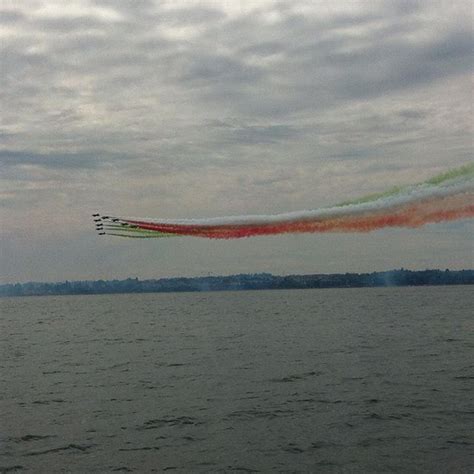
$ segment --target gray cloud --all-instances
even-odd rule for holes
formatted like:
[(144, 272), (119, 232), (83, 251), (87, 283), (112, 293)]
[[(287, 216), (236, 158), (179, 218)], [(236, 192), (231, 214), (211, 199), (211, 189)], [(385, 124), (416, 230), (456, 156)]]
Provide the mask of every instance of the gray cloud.
[[(470, 73), (472, 69), (472, 13), (469, 2), (407, 1), (341, 2), (267, 1), (238, 4), (209, 2), (156, 2), (149, 0), (106, 0), (59, 2), (26, 0), (0, 12), (4, 32), (0, 49), (2, 114), (0, 126), (0, 158), (4, 232), (21, 229), (18, 212), (28, 213), (29, 221), (40, 227), (65, 209), (72, 217), (69, 228), (77, 232), (89, 207), (107, 207), (135, 214), (165, 213), (168, 217), (253, 212), (276, 212), (323, 204), (402, 182), (410, 182), (472, 159), (472, 114)], [(48, 204), (43, 212), (26, 211), (31, 204)]]
[(21, 21), (25, 19), (25, 15), (24, 15), (20, 12), (13, 9), (0, 9), (0, 24), (6, 25), (11, 24), (16, 24)]
[(0, 153), (0, 167), (20, 167), (26, 165), (30, 165), (50, 169), (70, 169), (95, 168), (100, 166), (101, 162), (97, 156), (81, 153), (57, 154), (41, 154), (37, 153), (2, 150)]
[(280, 125), (249, 125), (237, 127), (234, 127), (227, 131), (221, 132), (223, 141), (227, 141), (232, 143), (251, 146), (274, 143), (294, 139), (301, 134), (301, 131), (292, 126), (279, 124)]

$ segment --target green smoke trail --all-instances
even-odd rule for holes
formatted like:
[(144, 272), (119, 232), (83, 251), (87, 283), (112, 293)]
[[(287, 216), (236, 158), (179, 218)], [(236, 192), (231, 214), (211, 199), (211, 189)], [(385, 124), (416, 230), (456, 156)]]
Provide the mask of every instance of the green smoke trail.
[[(144, 237), (148, 236), (159, 237), (170, 237), (174, 234), (155, 231), (128, 226), (126, 226), (115, 224), (107, 224), (103, 226), (105, 231), (112, 231), (110, 232), (106, 232), (110, 235), (121, 236), (125, 236), (129, 234), (139, 234)], [(133, 237), (138, 237), (138, 235), (130, 235)]]
[(166, 234), (158, 232), (147, 233), (146, 235), (135, 235), (123, 233), (111, 232), (107, 232), (106, 235), (117, 236), (117, 237), (145, 239), (148, 238), (161, 238), (172, 237), (176, 235), (170, 234)]
[(437, 186), (443, 184), (447, 181), (453, 180), (459, 178), (470, 178), (474, 177), (474, 163), (470, 163), (459, 168), (453, 169), (435, 176), (423, 182), (412, 185), (396, 186), (391, 188), (386, 191), (367, 195), (353, 200), (345, 201), (333, 207), (338, 207), (350, 205), (361, 204), (397, 195), (411, 188), (425, 186)]

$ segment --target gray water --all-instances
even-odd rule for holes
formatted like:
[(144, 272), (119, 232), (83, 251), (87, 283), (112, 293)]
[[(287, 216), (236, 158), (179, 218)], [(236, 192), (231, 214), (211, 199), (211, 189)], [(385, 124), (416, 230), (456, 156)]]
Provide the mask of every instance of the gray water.
[(474, 330), (472, 287), (426, 287), (420, 288), (352, 289), (14, 298), (0, 300), (0, 472), (162, 472), (169, 469), (178, 472), (473, 472), (473, 404), (472, 399)]

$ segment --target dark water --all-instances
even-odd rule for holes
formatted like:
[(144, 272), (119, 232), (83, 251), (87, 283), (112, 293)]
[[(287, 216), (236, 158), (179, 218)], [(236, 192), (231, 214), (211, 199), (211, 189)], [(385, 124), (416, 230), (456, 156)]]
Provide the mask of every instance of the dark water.
[(146, 472), (172, 470), (183, 472), (473, 472), (473, 368), (474, 326), (471, 312), (474, 305), (472, 287), (407, 288), (322, 290), (20, 298), (0, 300), (0, 472)]

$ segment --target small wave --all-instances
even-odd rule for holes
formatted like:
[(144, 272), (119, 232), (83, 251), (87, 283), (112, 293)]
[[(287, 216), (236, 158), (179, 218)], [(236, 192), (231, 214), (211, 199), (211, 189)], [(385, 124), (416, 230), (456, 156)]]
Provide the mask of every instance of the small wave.
[(331, 449), (337, 447), (341, 447), (342, 445), (340, 444), (327, 441), (316, 441), (311, 443), (310, 448), (311, 449)]
[(468, 440), (447, 440), (449, 441), (445, 441), (449, 444), (465, 445), (469, 445), (469, 446), (474, 444), (474, 443)]
[(387, 418), (383, 416), (376, 413), (372, 413), (365, 415), (366, 420), (367, 419), (376, 420), (383, 420), (387, 419)]
[(399, 420), (406, 418), (411, 418), (415, 415), (411, 413), (402, 412), (404, 413), (397, 413), (386, 415), (382, 415), (374, 412), (372, 413), (365, 414), (364, 418), (370, 420), (382, 421)]
[(110, 366), (96, 370), (97, 372), (100, 371), (108, 371), (113, 369), (122, 368), (123, 368), (130, 365), (131, 364), (128, 360), (127, 362), (119, 363), (114, 364)]
[(289, 443), (288, 445), (281, 448), (283, 451), (288, 452), (294, 454), (300, 454), (306, 451), (293, 443)]
[(67, 401), (63, 399), (53, 399), (49, 400), (35, 400), (31, 403), (33, 404), (46, 405), (48, 405), (52, 403), (67, 403)]
[(196, 425), (200, 425), (204, 423), (193, 417), (182, 416), (176, 418), (168, 417), (156, 419), (149, 420), (136, 429), (140, 430), (144, 430), (157, 429), (166, 426), (175, 426)]
[(57, 437), (54, 435), (40, 435), (26, 434), (26, 435), (19, 437), (15, 437), (9, 438), (9, 440), (15, 442), (15, 443), (28, 442), (40, 440)]
[(261, 471), (251, 468), (240, 466), (228, 466), (228, 470), (231, 471), (237, 471), (241, 472), (254, 473), (261, 472)]
[(150, 446), (146, 446), (144, 447), (126, 448), (120, 448), (117, 450), (122, 452), (137, 451), (145, 451), (158, 450), (161, 448), (157, 446), (148, 447)]
[(284, 383), (293, 382), (298, 380), (302, 380), (310, 377), (322, 375), (322, 372), (310, 371), (312, 372), (309, 372), (298, 374), (289, 375), (281, 378), (276, 378), (270, 379), (270, 382)]
[(271, 419), (277, 418), (282, 416), (286, 416), (294, 412), (287, 410), (276, 409), (274, 410), (265, 410), (251, 409), (249, 410), (242, 410), (236, 411), (231, 413), (224, 418), (229, 419), (241, 419), (243, 420), (256, 418)]
[(35, 451), (28, 453), (26, 453), (26, 456), (34, 456), (46, 454), (72, 450), (72, 451), (76, 451), (85, 452), (94, 446), (95, 445), (85, 445), (73, 444), (73, 443), (66, 446), (59, 447), (41, 451)]
[(339, 466), (340, 464), (327, 460), (321, 460), (315, 463), (317, 466), (326, 467), (332, 467)]
[(24, 467), (20, 465), (15, 465), (11, 466), (0, 466), (0, 473), (3, 474), (19, 471), (24, 469)]

